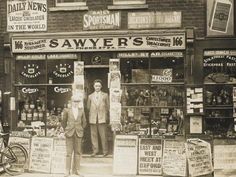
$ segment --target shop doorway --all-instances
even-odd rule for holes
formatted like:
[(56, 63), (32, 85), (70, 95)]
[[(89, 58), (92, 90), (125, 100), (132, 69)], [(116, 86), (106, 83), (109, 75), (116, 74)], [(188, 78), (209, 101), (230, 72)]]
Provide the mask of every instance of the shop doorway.
[[(98, 79), (102, 80), (103, 85), (102, 87), (102, 91), (108, 93), (109, 95), (108, 82), (108, 76), (109, 68), (107, 67), (98, 67), (100, 66), (93, 68), (95, 67), (89, 68), (90, 67), (85, 67), (85, 98), (85, 108), (86, 116), (88, 124), (85, 130), (84, 135), (84, 139), (82, 147), (83, 147), (83, 153), (86, 154), (91, 154), (92, 152), (91, 136), (90, 131), (89, 120), (89, 115), (87, 107), (87, 101), (88, 95), (89, 95), (94, 92), (93, 83), (94, 80)], [(108, 137), (109, 154), (111, 154), (113, 150), (113, 138), (110, 126), (108, 125), (107, 133)], [(102, 154), (101, 149), (101, 141), (99, 138), (99, 148), (100, 150), (99, 154)]]

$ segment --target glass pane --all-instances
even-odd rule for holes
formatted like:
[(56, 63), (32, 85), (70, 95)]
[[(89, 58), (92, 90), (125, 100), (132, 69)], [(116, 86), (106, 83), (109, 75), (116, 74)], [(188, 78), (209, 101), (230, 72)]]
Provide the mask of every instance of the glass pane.
[(44, 87), (17, 87), (17, 97), (18, 103), (17, 101), (18, 113), (18, 127), (23, 127), (27, 125), (31, 125), (32, 122), (36, 121), (40, 121), (44, 122), (45, 120), (46, 100), (46, 91)]
[(48, 77), (47, 79), (49, 84), (58, 83), (73, 83), (74, 79), (74, 60), (66, 59), (62, 59), (58, 60), (48, 60)]
[(42, 84), (46, 82), (46, 73), (45, 60), (17, 60), (16, 63), (16, 84)]
[(56, 131), (57, 128), (60, 128), (60, 123), (63, 109), (67, 107), (68, 107), (68, 102), (70, 99), (72, 95), (72, 86), (55, 85), (53, 86), (48, 86), (47, 93), (47, 113), (46, 117), (47, 117), (46, 121), (47, 129), (47, 136), (52, 136), (56, 135), (57, 132)]
[(151, 61), (151, 82), (155, 83), (156, 82), (183, 82), (184, 80), (184, 58), (182, 57), (162, 57), (158, 58), (152, 58)]
[(116, 5), (121, 5), (136, 4), (145, 4), (146, 2), (146, 0), (113, 0), (113, 4)]
[(57, 0), (58, 3), (68, 3), (81, 2), (86, 2), (86, 0)]
[(149, 83), (149, 60), (147, 59), (121, 59), (121, 64), (120, 68), (122, 76), (122, 82), (125, 83)]

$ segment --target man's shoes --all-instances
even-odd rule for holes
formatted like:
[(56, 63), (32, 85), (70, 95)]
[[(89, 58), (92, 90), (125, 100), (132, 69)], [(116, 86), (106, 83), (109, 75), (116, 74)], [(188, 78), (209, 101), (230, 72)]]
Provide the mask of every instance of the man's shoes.
[(108, 153), (104, 153), (103, 156), (104, 157), (108, 156)]
[(89, 156), (94, 157), (98, 154), (97, 153), (93, 153)]

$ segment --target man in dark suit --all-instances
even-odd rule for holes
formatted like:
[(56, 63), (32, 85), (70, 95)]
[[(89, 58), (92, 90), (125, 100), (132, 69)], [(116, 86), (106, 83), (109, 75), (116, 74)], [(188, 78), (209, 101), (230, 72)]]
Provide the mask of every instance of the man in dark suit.
[(70, 108), (64, 110), (63, 113), (62, 122), (62, 126), (65, 132), (66, 142), (66, 172), (65, 177), (69, 177), (71, 169), (72, 154), (74, 151), (74, 166), (75, 174), (80, 175), (79, 167), (80, 167), (81, 144), (81, 143), (84, 132), (84, 128), (86, 127), (86, 120), (84, 110), (83, 108), (79, 106), (82, 100), (81, 97), (80, 97), (76, 95), (71, 97), (71, 104), (72, 104)]
[(108, 154), (107, 132), (107, 128), (108, 116), (109, 107), (108, 94), (101, 91), (102, 85), (102, 81), (100, 80), (95, 80), (93, 84), (95, 91), (91, 94), (90, 94), (88, 98), (87, 107), (89, 111), (89, 119), (91, 135), (92, 146), (93, 152), (91, 156), (95, 156), (99, 152), (98, 139), (98, 135), (100, 136), (102, 147), (103, 152), (103, 156), (107, 156)]

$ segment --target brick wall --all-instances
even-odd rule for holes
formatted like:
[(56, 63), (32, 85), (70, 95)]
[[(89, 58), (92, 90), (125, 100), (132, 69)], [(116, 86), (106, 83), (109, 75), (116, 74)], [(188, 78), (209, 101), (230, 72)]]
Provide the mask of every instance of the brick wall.
[[(199, 37), (204, 37), (205, 33), (205, 18), (206, 0), (147, 0), (147, 4), (149, 5), (149, 9), (134, 10), (132, 11), (182, 11), (183, 18), (182, 20), (183, 28), (189, 26), (194, 26), (196, 29), (196, 35)], [(83, 14), (88, 11), (76, 11), (64, 12), (60, 11), (54, 12), (48, 11), (48, 32), (71, 32), (82, 31)], [(87, 3), (89, 10), (106, 10), (108, 5), (112, 5), (112, 0), (88, 0)], [(122, 25), (121, 23), (121, 29), (127, 29), (127, 13), (133, 10), (122, 10), (121, 11), (122, 20), (121, 18)], [(49, 8), (54, 6), (53, 0), (47, 2)]]

